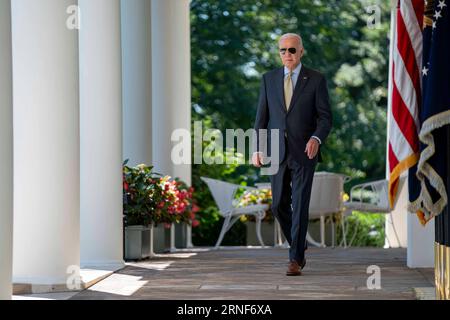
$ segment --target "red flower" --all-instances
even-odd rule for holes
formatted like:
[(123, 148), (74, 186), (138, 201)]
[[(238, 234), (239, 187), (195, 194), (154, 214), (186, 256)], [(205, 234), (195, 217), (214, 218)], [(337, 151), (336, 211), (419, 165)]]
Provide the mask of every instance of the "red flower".
[(184, 203), (180, 203), (177, 209), (177, 213), (182, 213), (184, 212), (186, 207)]
[(196, 227), (201, 223), (197, 220), (193, 220), (192, 223), (192, 227)]

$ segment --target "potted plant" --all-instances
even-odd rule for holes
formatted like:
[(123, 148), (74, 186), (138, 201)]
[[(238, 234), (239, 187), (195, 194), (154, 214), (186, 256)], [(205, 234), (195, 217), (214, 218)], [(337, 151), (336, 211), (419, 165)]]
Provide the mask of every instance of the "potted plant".
[(178, 201), (179, 214), (181, 215), (180, 220), (175, 226), (175, 244), (177, 248), (186, 248), (188, 243), (188, 226), (195, 227), (199, 226), (199, 222), (196, 218), (196, 214), (199, 210), (199, 208), (196, 204), (193, 197), (194, 189), (192, 186), (190, 187), (183, 181), (179, 179), (175, 179), (176, 187), (178, 189), (179, 193), (177, 197)]
[(153, 251), (158, 252), (166, 251), (168, 245), (166, 240), (167, 236), (166, 229), (170, 228), (173, 223), (188, 223), (195, 227), (198, 223), (194, 216), (198, 209), (193, 200), (193, 188), (188, 186), (182, 181), (178, 179), (173, 179), (169, 176), (162, 176), (152, 171), (153, 167), (142, 164), (135, 167), (129, 167), (126, 160), (123, 166), (124, 213), (125, 259), (142, 259), (151, 256)]
[(175, 230), (177, 235), (175, 238), (176, 243), (172, 243), (168, 246), (174, 246), (181, 247), (185, 246), (186, 240), (186, 234), (185, 229), (186, 225), (191, 225), (195, 227), (200, 223), (195, 219), (195, 215), (198, 210), (198, 206), (194, 203), (193, 196), (194, 189), (178, 178), (173, 178), (169, 176), (160, 177), (159, 184), (163, 194), (161, 200), (158, 204), (154, 217), (155, 224), (163, 223), (167, 228), (171, 228), (173, 224), (176, 224)]
[(152, 171), (153, 167), (142, 164), (135, 167), (129, 167), (125, 161), (123, 168), (124, 212), (124, 240), (125, 244), (124, 247), (125, 259), (142, 259), (150, 256), (152, 252), (151, 247), (151, 226), (156, 208), (156, 206), (162, 196), (162, 192), (158, 183), (155, 183), (154, 173)]

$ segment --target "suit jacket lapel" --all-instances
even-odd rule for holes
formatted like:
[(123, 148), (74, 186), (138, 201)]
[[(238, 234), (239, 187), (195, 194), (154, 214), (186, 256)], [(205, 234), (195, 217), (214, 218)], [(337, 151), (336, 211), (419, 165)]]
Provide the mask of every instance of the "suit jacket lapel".
[(276, 82), (275, 80), (276, 86), (277, 96), (278, 96), (280, 100), (280, 104), (279, 104), (283, 111), (286, 113), (285, 99), (284, 96), (284, 67), (281, 67), (277, 73), (276, 74)]
[[(297, 81), (291, 101), (291, 105), (290, 105), (288, 113), (291, 111), (298, 99), (301, 95), (301, 93), (306, 85), (309, 78), (309, 76), (307, 68), (303, 65), (300, 72), (299, 77), (298, 75)], [(284, 89), (283, 91), (283, 96), (284, 94)]]

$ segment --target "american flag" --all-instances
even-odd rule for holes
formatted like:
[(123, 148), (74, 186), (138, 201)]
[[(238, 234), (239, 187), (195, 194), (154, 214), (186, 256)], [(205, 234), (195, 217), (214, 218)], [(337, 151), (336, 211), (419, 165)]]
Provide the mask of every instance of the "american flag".
[(450, 17), (449, 0), (427, 0), (425, 4), (425, 10), (423, 36), (423, 65), (422, 69), (423, 97), (419, 118), (421, 125), (419, 137), (420, 141), (420, 156), (417, 166), (417, 177), (420, 182), (416, 187), (410, 190), (410, 202), (409, 209), (414, 212), (420, 212), (423, 223), (440, 214), (448, 203), (446, 184), (449, 184), (448, 178), (450, 167), (450, 153), (448, 149), (450, 128)]
[(399, 179), (403, 172), (416, 165), (420, 153), (418, 136), (420, 128), (419, 114), (421, 105), (421, 87), (422, 53), (423, 44), (422, 27), (424, 8), (424, 0), (399, 0), (397, 6), (395, 18), (391, 51), (389, 97), (388, 131), (389, 135), (388, 157), (389, 171), (389, 200), (391, 208), (393, 208), (397, 195), (399, 183)]

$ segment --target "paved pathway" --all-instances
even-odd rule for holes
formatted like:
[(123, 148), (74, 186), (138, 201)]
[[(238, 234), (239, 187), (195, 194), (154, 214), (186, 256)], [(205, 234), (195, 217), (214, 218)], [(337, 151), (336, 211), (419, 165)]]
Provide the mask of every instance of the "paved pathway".
[[(160, 255), (150, 260), (127, 264), (127, 267), (71, 298), (74, 299), (169, 299), (173, 300), (186, 299), (284, 299), (415, 299), (414, 287), (433, 287), (434, 269), (410, 269), (406, 267), (406, 249), (356, 248), (310, 248), (307, 252), (307, 264), (301, 277), (285, 277), (287, 265), (287, 249), (261, 248), (228, 248), (223, 250), (215, 251), (207, 249), (200, 249)], [(381, 290), (369, 290), (366, 285), (369, 275), (366, 268), (371, 265), (380, 266), (381, 276)]]

